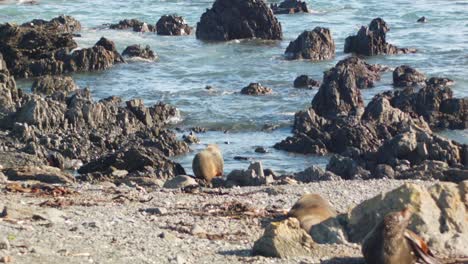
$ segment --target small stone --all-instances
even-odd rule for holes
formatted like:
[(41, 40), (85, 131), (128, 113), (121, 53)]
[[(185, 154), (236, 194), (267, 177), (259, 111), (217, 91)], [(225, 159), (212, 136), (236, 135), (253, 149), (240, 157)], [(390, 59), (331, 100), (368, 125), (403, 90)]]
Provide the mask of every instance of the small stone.
[(177, 189), (184, 188), (190, 186), (197, 186), (198, 184), (195, 179), (189, 176), (185, 175), (180, 175), (166, 181), (163, 187), (165, 188), (172, 189)]
[(98, 226), (97, 222), (87, 222), (83, 223), (84, 228), (85, 227), (94, 228), (99, 228), (99, 224)]
[(257, 147), (255, 150), (256, 153), (263, 153), (261, 154), (267, 153), (267, 152), (266, 148), (262, 147)]
[(5, 238), (1, 240), (0, 243), (0, 250), (9, 250), (10, 248), (10, 244), (7, 238)]
[(206, 232), (200, 225), (196, 224), (192, 227), (192, 228), (190, 232), (192, 235), (205, 234), (206, 234)]
[(157, 208), (152, 208), (140, 209), (141, 212), (145, 212), (149, 214), (156, 215), (162, 215), (167, 214), (168, 210), (165, 208), (159, 207)]
[(0, 258), (0, 263), (9, 263), (13, 262), (13, 258), (10, 256), (4, 256)]

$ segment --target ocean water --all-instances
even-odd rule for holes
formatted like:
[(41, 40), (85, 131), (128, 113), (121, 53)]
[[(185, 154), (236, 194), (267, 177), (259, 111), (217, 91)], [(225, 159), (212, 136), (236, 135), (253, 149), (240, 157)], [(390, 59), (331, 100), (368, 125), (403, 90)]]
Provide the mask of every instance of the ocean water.
[[(419, 49), (417, 54), (390, 56), (377, 56), (367, 59), (371, 63), (377, 63), (394, 67), (405, 64), (415, 67), (430, 76), (442, 76), (454, 79), (457, 83), (452, 87), (456, 96), (468, 96), (468, 0), (401, 0), (389, 1), (367, 0), (306, 1), (312, 10), (313, 14), (277, 15), (283, 27), (284, 40), (275, 42), (254, 40), (233, 41), (222, 43), (205, 43), (196, 39), (194, 34), (187, 36), (158, 36), (153, 33), (140, 33), (102, 29), (101, 24), (115, 23), (124, 18), (136, 18), (154, 25), (163, 14), (177, 14), (183, 16), (191, 26), (195, 26), (203, 12), (212, 5), (212, 1), (202, 0), (143, 0), (137, 1), (71, 0), (40, 0), (38, 5), (17, 4), (10, 0), (0, 6), (0, 22), (15, 22), (20, 23), (36, 18), (50, 19), (61, 14), (72, 15), (83, 24), (82, 37), (76, 39), (80, 47), (92, 46), (102, 35), (114, 41), (120, 51), (130, 44), (149, 45), (161, 57), (157, 63), (137, 62), (118, 65), (107, 71), (72, 75), (81, 87), (90, 87), (94, 98), (99, 99), (112, 95), (121, 96), (126, 99), (143, 98), (147, 104), (162, 101), (176, 106), (181, 112), (182, 120), (174, 126), (185, 128), (195, 126), (205, 127), (214, 130), (199, 136), (201, 144), (191, 146), (194, 151), (204, 148), (205, 144), (215, 143), (220, 145), (225, 157), (225, 173), (235, 169), (247, 168), (250, 161), (236, 161), (233, 156), (242, 156), (262, 161), (265, 167), (281, 172), (293, 172), (302, 170), (311, 165), (325, 166), (329, 158), (323, 157), (298, 155), (272, 149), (273, 144), (290, 135), (294, 113), (309, 106), (316, 90), (299, 90), (292, 87), (293, 79), (300, 74), (307, 74), (318, 80), (322, 79), (323, 72), (348, 55), (343, 53), (344, 41), (348, 35), (355, 34), (361, 25), (367, 25), (374, 17), (382, 17), (389, 25), (391, 29), (387, 36), (389, 42), (398, 46)], [(317, 26), (330, 28), (337, 47), (337, 54), (334, 60), (318, 62), (284, 60), (282, 55), (288, 44), (304, 30), (311, 30)], [(237, 93), (251, 82), (259, 82), (273, 89), (273, 95), (259, 97), (243, 96)], [(382, 80), (374, 88), (363, 91), (366, 102), (376, 94), (392, 88), (391, 72), (384, 74)], [(468, 130), (462, 131), (442, 131), (442, 135), (468, 144)], [(192, 153), (175, 158), (191, 173)], [(261, 132), (263, 124), (273, 124), (281, 126), (272, 132)], [(253, 151), (258, 146), (264, 146), (270, 151), (266, 154), (258, 154)], [(30, 88), (31, 80), (18, 80), (19, 86), (26, 89)], [(423, 24), (415, 22), (420, 16), (426, 16), (430, 22)], [(204, 88), (208, 85), (216, 88), (209, 91)]]

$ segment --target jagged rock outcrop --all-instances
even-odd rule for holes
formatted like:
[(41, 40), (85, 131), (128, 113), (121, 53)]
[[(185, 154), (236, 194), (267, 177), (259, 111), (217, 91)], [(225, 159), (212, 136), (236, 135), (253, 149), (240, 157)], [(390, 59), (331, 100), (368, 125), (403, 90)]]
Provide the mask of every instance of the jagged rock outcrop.
[(344, 53), (354, 53), (362, 55), (370, 56), (382, 54), (400, 54), (413, 53), (417, 51), (415, 49), (403, 48), (399, 48), (391, 44), (387, 43), (386, 38), (386, 34), (390, 29), (386, 22), (380, 18), (376, 18), (371, 21), (368, 27), (362, 26), (361, 28), (355, 36), (350, 36), (346, 38), (345, 42)]
[(52, 95), (57, 92), (66, 95), (78, 89), (78, 87), (74, 81), (71, 76), (53, 76), (47, 75), (34, 80), (31, 90), (34, 93), (46, 95)]
[(312, 108), (320, 115), (326, 117), (335, 117), (341, 115), (355, 114), (361, 109), (363, 109), (364, 105), (359, 88), (362, 89), (373, 87), (375, 81), (380, 80), (380, 67), (371, 65), (356, 57), (349, 57), (337, 63), (335, 67), (329, 70), (324, 73), (323, 81), (318, 92), (312, 102)]
[(309, 10), (307, 6), (307, 3), (302, 1), (296, 0), (285, 0), (280, 3), (281, 4), (276, 4), (274, 3), (270, 5), (271, 9), (273, 10), (274, 14), (284, 14), (305, 13), (309, 13)]
[(246, 95), (265, 95), (270, 94), (272, 93), (272, 89), (261, 85), (260, 83), (250, 83), (250, 84), (242, 89), (240, 93)]
[(23, 27), (39, 28), (43, 28), (49, 31), (55, 31), (61, 33), (73, 33), (81, 31), (81, 23), (73, 17), (69, 16), (62, 15), (48, 21), (41, 19), (34, 19), (21, 25)]
[(152, 25), (148, 24), (137, 19), (126, 19), (119, 21), (119, 23), (110, 25), (109, 28), (112, 29), (122, 30), (131, 29), (136, 32), (155, 32), (156, 28)]
[(21, 78), (48, 75), (54, 75), (78, 71), (84, 71), (101, 70), (106, 69), (116, 63), (123, 62), (120, 56), (112, 45), (107, 45), (109, 41), (101, 39), (94, 47), (85, 49), (77, 50), (70, 54), (70, 51), (77, 48), (77, 44), (73, 39), (72, 31), (78, 27), (79, 22), (71, 18), (64, 19), (61, 25), (61, 18), (59, 17), (52, 22), (39, 24), (36, 27), (35, 24), (27, 23), (21, 26), (7, 23), (0, 25), (0, 50), (12, 75)]
[(158, 35), (190, 35), (192, 31), (192, 28), (187, 24), (183, 18), (184, 17), (173, 15), (164, 15), (157, 21), (156, 26), (156, 30)]
[(151, 49), (149, 45), (147, 45), (143, 48), (142, 46), (138, 45), (133, 45), (126, 47), (122, 54), (123, 57), (132, 58), (138, 57), (139, 58), (150, 60), (154, 60), (158, 57), (157, 56)]
[(335, 44), (329, 29), (320, 27), (316, 27), (313, 31), (305, 31), (299, 35), (297, 39), (291, 42), (290, 43), (285, 52), (285, 58), (292, 60), (303, 59), (315, 61), (328, 60), (334, 58), (335, 54)]
[(14, 77), (10, 75), (10, 73), (7, 67), (6, 63), (3, 59), (2, 53), (0, 53), (0, 120), (11, 112), (14, 111), (16, 103), (18, 100), (20, 95), (20, 91), (16, 87), (16, 83)]
[(394, 86), (399, 87), (405, 87), (418, 85), (425, 84), (426, 78), (426, 76), (422, 73), (411, 67), (406, 65), (404, 65), (397, 67), (393, 72), (393, 82)]
[(200, 22), (197, 23), (196, 34), (197, 39), (209, 41), (226, 41), (236, 39), (247, 39), (256, 38), (270, 40), (278, 40), (282, 39), (282, 31), (281, 26), (271, 10), (264, 1), (252, 0), (216, 0), (211, 9), (208, 9), (201, 17)]

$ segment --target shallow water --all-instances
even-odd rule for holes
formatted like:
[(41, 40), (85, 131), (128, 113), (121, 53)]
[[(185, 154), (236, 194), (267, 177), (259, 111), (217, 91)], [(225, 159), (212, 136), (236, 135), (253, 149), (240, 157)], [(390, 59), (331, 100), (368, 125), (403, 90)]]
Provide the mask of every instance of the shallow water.
[[(320, 81), (324, 71), (346, 56), (343, 52), (344, 39), (377, 16), (384, 18), (391, 28), (387, 38), (390, 43), (403, 47), (413, 47), (419, 49), (417, 54), (393, 56), (378, 56), (367, 59), (372, 63), (384, 64), (393, 67), (405, 64), (413, 66), (431, 76), (442, 76), (454, 79), (456, 83), (453, 89), (456, 96), (468, 96), (468, 3), (464, 0), (429, 0), (409, 1), (345, 0), (329, 1), (321, 0), (307, 1), (314, 14), (277, 15), (283, 26), (284, 40), (276, 42), (250, 41), (233, 41), (225, 43), (206, 43), (196, 40), (195, 36), (169, 37), (123, 31), (95, 29), (105, 23), (115, 23), (124, 18), (136, 18), (154, 25), (161, 15), (173, 13), (184, 16), (190, 25), (194, 26), (206, 8), (211, 7), (212, 1), (170, 0), (113, 1), (93, 0), (41, 0), (38, 5), (0, 5), (0, 22), (23, 22), (36, 18), (50, 19), (60, 14), (71, 15), (79, 19), (84, 27), (81, 38), (76, 39), (81, 47), (92, 46), (102, 35), (114, 40), (120, 52), (130, 44), (148, 44), (159, 54), (160, 60), (155, 63), (142, 62), (119, 65), (105, 72), (81, 74), (75, 74), (74, 78), (81, 87), (90, 86), (94, 97), (98, 99), (113, 95), (121, 96), (127, 99), (136, 97), (143, 98), (149, 104), (160, 100), (174, 105), (181, 110), (183, 120), (177, 125), (183, 127), (199, 126), (219, 130), (199, 135), (203, 145), (193, 146), (194, 151), (209, 143), (219, 143), (225, 154), (226, 173), (235, 168), (246, 168), (249, 162), (232, 160), (234, 156), (244, 156), (262, 160), (265, 166), (275, 170), (292, 172), (301, 170), (313, 164), (326, 165), (327, 157), (295, 155), (272, 149), (273, 144), (290, 135), (294, 112), (307, 107), (316, 91), (299, 90), (291, 88), (294, 78), (301, 74), (308, 74)], [(331, 29), (337, 48), (337, 55), (334, 60), (321, 62), (284, 61), (282, 55), (289, 42), (293, 40), (304, 30), (310, 30), (317, 26), (327, 27)], [(241, 96), (237, 92), (251, 82), (260, 82), (274, 90), (274, 95), (259, 97)], [(391, 89), (391, 73), (386, 73), (376, 87), (363, 92), (367, 102), (377, 93)], [(468, 143), (468, 131), (441, 132), (445, 136)], [(176, 159), (190, 172), (192, 153)], [(278, 124), (282, 128), (272, 132), (258, 132), (264, 124)], [(256, 146), (269, 147), (269, 154), (253, 153)], [(423, 14), (430, 22), (423, 24), (415, 22)], [(29, 81), (18, 81), (20, 87), (27, 88), (31, 85)], [(205, 91), (207, 85), (213, 86), (215, 90)], [(226, 135), (223, 130), (229, 131)]]

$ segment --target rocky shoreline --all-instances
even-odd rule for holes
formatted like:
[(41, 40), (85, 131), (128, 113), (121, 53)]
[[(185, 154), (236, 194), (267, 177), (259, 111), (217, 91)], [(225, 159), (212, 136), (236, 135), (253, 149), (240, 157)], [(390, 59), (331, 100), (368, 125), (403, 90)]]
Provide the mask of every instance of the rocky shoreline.
[[(280, 175), (256, 162), (205, 182), (173, 161), (173, 157), (190, 151), (189, 145), (198, 142), (196, 135), (202, 128), (191, 130), (181, 141), (168, 126), (181, 115), (176, 107), (160, 102), (147, 107), (141, 98), (124, 101), (115, 95), (95, 102), (88, 88), (79, 88), (69, 73), (101, 71), (136, 58), (155, 62), (159, 56), (148, 46), (131, 45), (120, 54), (111, 40), (103, 37), (91, 48), (79, 48), (74, 39), (81, 29), (81, 22), (69, 16), (60, 16), (49, 21), (37, 19), (19, 25), (8, 23), (0, 24), (0, 192), (1, 198), (0, 233), (9, 234), (0, 238), (0, 262), (67, 262), (100, 261), (163, 263), (219, 262), (226, 257), (232, 263), (250, 261), (258, 263), (309, 261), (313, 263), (362, 263), (359, 244), (372, 226), (386, 214), (409, 205), (418, 210), (412, 227), (444, 258), (468, 257), (466, 249), (467, 220), (468, 146), (439, 136), (434, 132), (445, 129), (468, 129), (468, 98), (455, 98), (450, 87), (454, 82), (448, 78), (430, 77), (406, 64), (393, 69), (393, 90), (377, 94), (366, 106), (360, 90), (374, 87), (388, 66), (368, 64), (362, 56), (414, 53), (415, 49), (399, 48), (385, 41), (389, 27), (383, 19), (377, 18), (346, 40), (344, 51), (352, 54), (324, 72), (323, 79), (320, 83), (303, 74), (294, 81), (294, 87), (318, 90), (309, 108), (296, 112), (291, 136), (276, 144), (275, 148), (290, 152), (331, 157), (326, 169), (313, 166), (301, 172)], [(218, 0), (201, 17), (195, 31), (180, 16), (164, 15), (154, 26), (134, 19), (128, 19), (109, 25), (110, 29), (183, 36), (193, 32), (200, 41), (224, 41), (256, 38), (271, 41), (283, 39), (282, 28), (274, 14), (309, 13), (304, 2), (287, 0), (282, 4), (268, 6), (264, 1), (244, 0)], [(278, 222), (286, 217), (285, 211), (305, 192), (314, 192), (326, 197), (340, 214), (317, 227), (318, 231), (308, 233), (292, 222)], [(329, 28), (316, 27), (313, 31), (305, 31), (289, 44), (284, 54), (284, 60), (331, 60), (337, 50)], [(244, 95), (255, 96), (272, 94), (272, 89), (253, 82), (239, 92)], [(35, 78), (30, 91), (18, 90), (15, 79)], [(310, 247), (290, 238), (292, 233), (310, 239)], [(151, 241), (144, 244), (133, 228), (141, 235), (151, 233)], [(281, 257), (287, 260), (270, 259), (253, 255)], [(131, 228), (115, 229), (127, 222)], [(28, 240), (27, 233), (31, 231), (35, 234)], [(260, 201), (254, 205), (243, 201)], [(180, 245), (179, 251), (169, 250)]]

